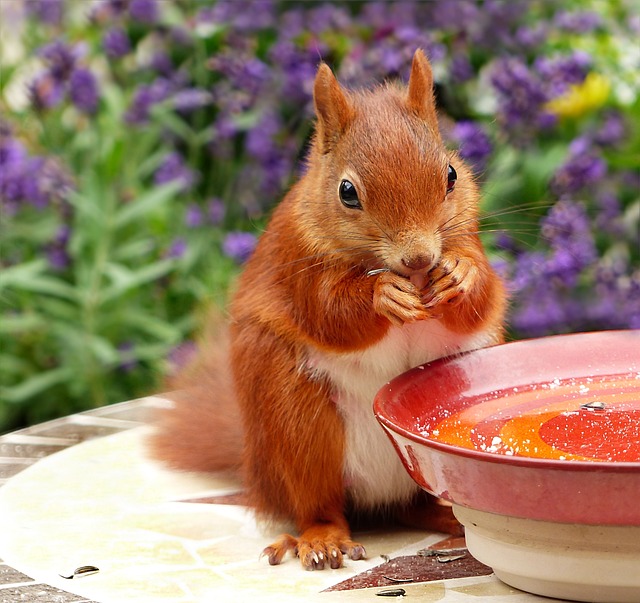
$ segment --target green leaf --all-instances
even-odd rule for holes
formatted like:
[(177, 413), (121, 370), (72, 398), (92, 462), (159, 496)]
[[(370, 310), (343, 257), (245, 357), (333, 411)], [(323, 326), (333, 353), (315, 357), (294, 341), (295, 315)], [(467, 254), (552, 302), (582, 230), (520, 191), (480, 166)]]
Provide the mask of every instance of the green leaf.
[(129, 312), (121, 318), (120, 324), (127, 327), (132, 330), (144, 333), (151, 336), (160, 341), (172, 343), (177, 343), (182, 339), (183, 335), (182, 330), (175, 326), (146, 313), (140, 312)]
[(144, 239), (136, 239), (132, 241), (124, 243), (120, 243), (112, 250), (112, 256), (116, 261), (125, 262), (137, 259), (143, 258), (153, 251), (155, 247), (155, 243), (151, 239), (148, 238)]
[(32, 398), (52, 387), (68, 380), (72, 375), (69, 367), (61, 367), (37, 374), (29, 378), (18, 385), (11, 387), (0, 388), (0, 399), (12, 403), (19, 403)]
[(137, 219), (157, 209), (171, 200), (181, 188), (181, 182), (173, 182), (157, 187), (142, 195), (127, 205), (122, 206), (116, 214), (115, 225), (118, 228), (128, 225)]
[[(9, 288), (58, 297), (72, 301), (78, 301), (77, 291), (73, 287), (62, 281), (50, 276), (42, 275), (35, 275), (30, 277), (22, 273), (19, 279), (14, 276), (9, 282), (7, 286)], [(4, 286), (0, 283), (0, 289)]]
[(155, 104), (150, 110), (152, 117), (183, 140), (187, 141), (191, 141), (194, 136), (194, 132), (193, 131), (186, 122), (173, 112), (173, 108), (170, 101), (166, 101), (168, 102)]
[(111, 264), (107, 266), (106, 273), (112, 278), (112, 285), (107, 287), (102, 293), (101, 298), (102, 303), (106, 303), (122, 295), (131, 289), (156, 280), (170, 273), (174, 268), (176, 263), (174, 259), (165, 259), (149, 265), (137, 271), (132, 271), (121, 265)]
[(8, 354), (0, 354), (0, 373), (8, 375), (23, 375), (28, 372), (32, 368), (30, 363), (23, 359), (7, 353)]
[(38, 259), (27, 263), (19, 264), (7, 268), (3, 268), (0, 274), (0, 290), (5, 287), (9, 287), (15, 282), (19, 283), (30, 279), (43, 272), (47, 267), (47, 262), (43, 259)]
[(43, 317), (33, 313), (17, 315), (4, 315), (0, 321), (0, 335), (14, 335), (22, 333), (26, 331), (32, 331), (41, 328), (47, 324), (47, 322)]

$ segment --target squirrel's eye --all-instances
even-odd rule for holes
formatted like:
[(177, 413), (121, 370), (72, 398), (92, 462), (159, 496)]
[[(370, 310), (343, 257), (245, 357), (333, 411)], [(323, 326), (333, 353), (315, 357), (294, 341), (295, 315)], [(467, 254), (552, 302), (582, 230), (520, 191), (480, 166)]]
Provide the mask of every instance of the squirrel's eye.
[(362, 209), (362, 207), (355, 187), (349, 180), (342, 180), (339, 189), (339, 196), (342, 204), (351, 209)]
[(448, 167), (448, 172), (447, 179), (448, 177), (447, 186), (447, 193), (453, 192), (457, 178), (457, 174), (455, 169), (450, 165)]

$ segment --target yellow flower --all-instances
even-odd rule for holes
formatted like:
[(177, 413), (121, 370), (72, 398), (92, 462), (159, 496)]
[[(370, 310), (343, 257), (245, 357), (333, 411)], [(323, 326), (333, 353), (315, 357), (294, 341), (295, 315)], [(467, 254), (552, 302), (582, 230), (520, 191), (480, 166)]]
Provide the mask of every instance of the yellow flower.
[(576, 117), (598, 108), (605, 104), (609, 96), (611, 85), (608, 79), (602, 75), (591, 71), (586, 77), (582, 84), (576, 85), (572, 85), (567, 92), (545, 104), (545, 108), (550, 112), (561, 117)]

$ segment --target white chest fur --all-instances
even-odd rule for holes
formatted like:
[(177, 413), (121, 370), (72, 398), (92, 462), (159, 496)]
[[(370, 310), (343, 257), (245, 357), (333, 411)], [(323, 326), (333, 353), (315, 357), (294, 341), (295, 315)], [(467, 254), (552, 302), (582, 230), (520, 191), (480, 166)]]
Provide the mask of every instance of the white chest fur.
[(383, 340), (363, 351), (343, 354), (331, 354), (315, 351), (310, 354), (309, 366), (317, 374), (329, 377), (335, 387), (336, 403), (344, 421), (346, 444), (344, 467), (345, 485), (356, 508), (367, 509), (408, 500), (418, 488), (404, 470), (388, 438), (374, 416), (372, 406), (375, 395), (390, 379), (413, 367), (445, 356), (486, 346), (494, 342), (494, 333), (480, 332), (469, 335), (454, 334), (437, 321), (424, 321), (390, 329)]

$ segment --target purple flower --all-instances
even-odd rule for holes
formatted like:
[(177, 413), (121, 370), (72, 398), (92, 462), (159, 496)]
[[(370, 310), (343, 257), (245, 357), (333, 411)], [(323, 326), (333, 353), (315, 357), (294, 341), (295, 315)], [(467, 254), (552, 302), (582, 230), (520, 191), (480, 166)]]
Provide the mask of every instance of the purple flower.
[(622, 207), (618, 195), (612, 192), (606, 191), (598, 196), (596, 200), (598, 209), (598, 213), (596, 217), (595, 224), (599, 230), (610, 234), (616, 237), (622, 236), (624, 229), (622, 222)]
[(79, 45), (71, 47), (61, 40), (57, 40), (39, 49), (39, 53), (47, 65), (48, 71), (57, 82), (66, 82), (75, 68), (77, 60), (81, 57), (83, 51)]
[(525, 298), (520, 306), (512, 313), (511, 324), (522, 334), (529, 337), (536, 337), (559, 331), (566, 331), (570, 330), (569, 322), (571, 314), (567, 312), (564, 300), (551, 285), (542, 286), (535, 294)]
[(581, 272), (596, 260), (597, 254), (590, 224), (584, 204), (565, 200), (555, 204), (541, 223), (541, 233), (543, 237), (549, 244), (551, 251), (545, 263), (544, 274), (549, 278), (558, 278), (567, 286), (574, 286)]
[(200, 207), (196, 204), (190, 204), (187, 208), (185, 214), (185, 225), (189, 228), (195, 228), (201, 226), (203, 223), (203, 213)]
[(106, 4), (114, 17), (123, 14), (127, 7), (129, 0), (106, 0)]
[(491, 72), (491, 82), (498, 94), (499, 112), (499, 117), (507, 131), (516, 134), (524, 130), (528, 130), (535, 124), (544, 104), (549, 99), (538, 76), (530, 70), (520, 58), (504, 58), (496, 61)]
[(215, 128), (216, 137), (225, 140), (233, 138), (238, 132), (238, 127), (235, 120), (232, 115), (221, 112), (216, 119), (214, 124)]
[(460, 83), (470, 80), (474, 76), (474, 71), (468, 57), (463, 54), (457, 54), (453, 56), (450, 67), (451, 77), (453, 81)]
[(520, 47), (528, 50), (538, 48), (549, 36), (548, 28), (547, 28), (544, 23), (537, 23), (533, 26), (523, 26), (518, 28), (515, 34), (515, 40)]
[(591, 33), (602, 25), (602, 18), (598, 13), (591, 11), (572, 12), (562, 11), (555, 16), (554, 21), (558, 28), (575, 33)]
[(267, 161), (274, 152), (276, 146), (274, 140), (280, 132), (282, 125), (278, 115), (272, 111), (268, 111), (262, 116), (260, 120), (247, 134), (246, 147), (250, 155), (258, 160)]
[[(5, 169), (9, 166), (19, 164), (23, 162), (27, 155), (25, 148), (19, 141), (12, 137), (10, 129), (6, 129), (8, 130), (0, 133), (0, 167)], [(2, 175), (2, 171), (0, 171), (0, 178)]]
[(293, 42), (287, 39), (276, 41), (269, 51), (269, 57), (272, 62), (280, 67), (281, 72), (283, 97), (292, 103), (306, 104), (310, 102), (317, 61), (317, 55), (299, 47)]
[(472, 0), (443, 0), (432, 4), (430, 16), (435, 28), (450, 32), (456, 32), (477, 30), (478, 26), (482, 19), (482, 15), (481, 8)]
[(129, 13), (133, 20), (147, 24), (153, 24), (159, 19), (159, 8), (156, 0), (130, 0), (129, 5)]
[(64, 0), (28, 0), (25, 4), (27, 13), (28, 15), (36, 18), (43, 23), (51, 25), (58, 25), (62, 22)]
[(58, 206), (64, 211), (69, 210), (69, 206), (64, 203), (68, 200), (69, 195), (74, 188), (74, 183), (72, 177), (56, 158), (49, 157), (41, 161), (38, 165), (37, 180), (39, 193), (45, 197), (49, 201), (56, 201)]
[(139, 125), (146, 123), (149, 119), (151, 109), (154, 105), (167, 99), (170, 95), (174, 86), (167, 78), (158, 78), (153, 83), (140, 85), (135, 93), (132, 103), (125, 115), (125, 120), (129, 123)]
[(453, 131), (453, 135), (460, 145), (459, 152), (461, 157), (470, 163), (476, 173), (485, 170), (487, 160), (492, 152), (492, 145), (488, 136), (482, 126), (471, 121), (462, 121), (457, 123)]
[(212, 95), (207, 91), (197, 88), (189, 88), (178, 91), (172, 98), (172, 103), (175, 109), (182, 113), (188, 113), (211, 104), (212, 100)]
[(148, 66), (150, 69), (167, 78), (170, 78), (174, 72), (174, 66), (171, 58), (167, 52), (163, 51), (156, 51), (151, 57)]
[(188, 246), (186, 241), (183, 237), (179, 237), (174, 239), (166, 253), (166, 257), (177, 259), (181, 258), (186, 253)]
[(587, 139), (582, 137), (574, 140), (570, 145), (569, 156), (567, 160), (555, 173), (551, 184), (554, 191), (559, 195), (571, 194), (601, 181), (607, 173), (607, 164), (595, 149), (591, 147)]
[(106, 32), (103, 38), (103, 47), (107, 56), (113, 59), (119, 58), (129, 53), (131, 49), (131, 45), (127, 34), (121, 27), (114, 27)]
[(224, 239), (222, 246), (223, 253), (228, 257), (239, 263), (244, 263), (252, 254), (257, 243), (255, 235), (249, 232), (233, 231), (228, 233)]
[(207, 12), (207, 18), (216, 23), (226, 23), (230, 25), (238, 32), (245, 32), (256, 31), (268, 28), (276, 25), (276, 14), (274, 2), (271, 0), (235, 0), (232, 2), (226, 1), (222, 2), (218, 2)]
[(66, 250), (67, 245), (70, 237), (70, 230), (68, 226), (62, 225), (58, 230), (53, 241), (46, 247), (46, 253), (50, 266), (56, 271), (61, 271), (67, 268), (70, 263), (70, 258)]
[(50, 73), (44, 72), (37, 76), (28, 84), (28, 93), (31, 105), (35, 110), (40, 111), (50, 109), (60, 103), (64, 97), (64, 87), (62, 83), (54, 78)]
[(565, 93), (570, 85), (579, 84), (583, 82), (592, 64), (592, 59), (587, 53), (580, 51), (576, 51), (569, 56), (540, 57), (535, 61), (534, 68), (539, 75), (547, 92), (548, 98), (553, 98)]
[(213, 198), (208, 201), (208, 214), (209, 220), (213, 225), (217, 225), (221, 224), (225, 216), (226, 210), (225, 206), (222, 200), (218, 198)]
[(71, 188), (70, 180), (59, 167), (55, 160), (29, 156), (21, 143), (12, 137), (10, 130), (0, 132), (0, 199), (4, 210), (13, 215), (22, 203), (27, 203), (39, 209), (46, 207), (49, 202), (54, 199), (63, 201)]
[(604, 122), (594, 134), (594, 141), (601, 146), (614, 146), (622, 141), (626, 137), (627, 131), (623, 116), (618, 111), (610, 111), (606, 114)]
[(54, 271), (59, 272), (64, 270), (69, 267), (70, 263), (70, 258), (65, 250), (56, 246), (53, 246), (46, 251), (46, 254), (49, 265)]
[(188, 191), (193, 187), (196, 181), (196, 173), (185, 165), (183, 158), (177, 152), (173, 152), (168, 154), (154, 175), (154, 184), (160, 185), (176, 181), (180, 182), (183, 191)]
[(69, 90), (71, 99), (73, 103), (77, 108), (85, 113), (92, 114), (96, 112), (99, 99), (97, 82), (95, 77), (92, 72), (84, 68), (76, 68), (72, 73), (69, 82)]
[(514, 271), (510, 284), (510, 288), (516, 293), (521, 293), (535, 287), (544, 272), (545, 260), (545, 254), (537, 251), (522, 253), (517, 256), (514, 266)]

